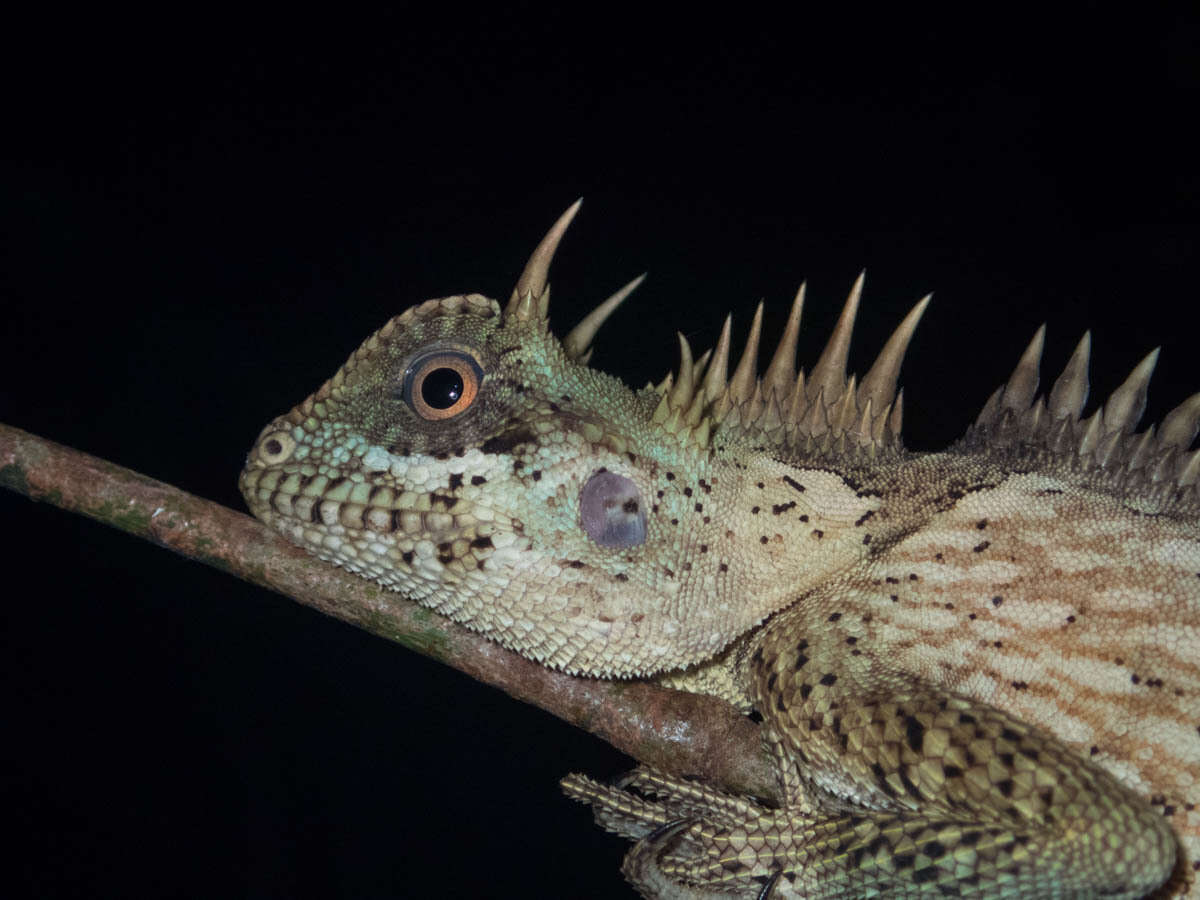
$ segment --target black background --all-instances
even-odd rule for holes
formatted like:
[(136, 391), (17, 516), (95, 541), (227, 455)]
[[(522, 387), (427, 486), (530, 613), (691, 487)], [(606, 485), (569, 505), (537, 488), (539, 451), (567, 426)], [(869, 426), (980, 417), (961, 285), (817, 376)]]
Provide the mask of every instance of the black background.
[[(639, 386), (674, 364), (676, 328), (708, 347), (729, 308), (741, 335), (758, 298), (768, 298), (768, 332), (777, 331), (799, 280), (810, 280), (801, 354), (812, 364), (856, 272), (870, 270), (851, 363), (860, 373), (911, 303), (936, 291), (904, 371), (908, 444), (936, 448), (958, 436), (1043, 321), (1048, 321), (1047, 364), (1055, 375), (1084, 328), (1094, 328), (1093, 397), (1105, 396), (1152, 346), (1165, 347), (1148, 412), (1156, 420), (1194, 389), (1200, 167), (1187, 135), (1200, 105), (1200, 37), (1195, 14), (1025, 16), (1006, 7), (978, 8), (971, 19), (880, 19), (862, 10), (773, 21), (742, 11), (651, 22), (647, 9), (572, 12), (450, 9), (341, 20), (174, 14), (172, 19), (97, 17), (16, 23), (6, 36), (0, 182), (3, 234), (0, 419), (241, 509), (235, 476), (260, 426), (314, 389), (385, 318), (424, 298), (474, 290), (504, 300), (529, 251), (560, 211), (581, 194), (587, 201), (555, 264), (553, 321), (560, 335), (594, 302), (645, 269), (651, 278), (602, 333), (593, 363)], [(227, 576), (44, 505), (0, 493), (3, 729), (0, 789), (10, 835), (1, 881), (6, 896), (390, 897), (436, 890), (451, 896), (622, 896), (619, 841), (605, 837), (555, 787), (568, 769), (613, 775), (628, 763), (596, 740), (434, 663)]]

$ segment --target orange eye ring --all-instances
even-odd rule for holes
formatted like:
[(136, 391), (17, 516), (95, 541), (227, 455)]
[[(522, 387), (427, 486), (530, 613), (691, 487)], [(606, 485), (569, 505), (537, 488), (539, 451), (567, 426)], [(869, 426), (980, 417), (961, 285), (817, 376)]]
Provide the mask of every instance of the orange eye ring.
[(410, 364), (405, 373), (402, 395), (404, 400), (417, 415), (429, 421), (445, 420), (462, 414), (474, 404), (483, 378), (483, 372), (475, 358), (466, 352), (455, 350), (440, 350), (421, 355)]

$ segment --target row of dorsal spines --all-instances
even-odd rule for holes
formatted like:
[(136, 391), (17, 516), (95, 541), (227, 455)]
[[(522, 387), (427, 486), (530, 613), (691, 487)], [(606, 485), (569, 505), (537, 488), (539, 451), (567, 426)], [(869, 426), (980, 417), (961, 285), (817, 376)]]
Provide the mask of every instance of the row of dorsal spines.
[(758, 305), (741, 358), (729, 376), (732, 318), (727, 317), (716, 346), (695, 361), (687, 339), (680, 333), (680, 367), (655, 388), (661, 396), (653, 420), (673, 433), (706, 447), (715, 428), (759, 435), (775, 446), (816, 451), (842, 450), (848, 446), (875, 451), (899, 445), (902, 421), (902, 394), (896, 390), (899, 371), (908, 343), (931, 297), (924, 297), (899, 325), (862, 381), (845, 372), (849, 347), (864, 280), (861, 274), (854, 284), (830, 339), (809, 373), (796, 369), (796, 355), (805, 290), (801, 285), (769, 365), (759, 376), (758, 359), (764, 305)]
[(1200, 393), (1191, 396), (1171, 411), (1157, 428), (1152, 425), (1140, 434), (1134, 432), (1145, 410), (1149, 383), (1158, 358), (1158, 348), (1147, 355), (1104, 403), (1085, 419), (1082, 414), (1089, 392), (1090, 333), (1085, 333), (1047, 396), (1036, 396), (1045, 334), (1044, 324), (1036, 333), (1007, 382), (991, 395), (965, 440), (984, 449), (1001, 450), (1016, 445), (1031, 446), (1049, 451), (1085, 469), (1103, 468), (1127, 480), (1137, 481), (1147, 488), (1166, 492), (1187, 487), (1192, 495), (1200, 481), (1200, 450), (1188, 452), (1200, 429)]
[[(680, 334), (681, 361), (678, 373), (670, 376), (657, 388), (661, 397), (653, 420), (681, 439), (706, 448), (714, 428), (762, 436), (776, 446), (825, 451), (850, 446), (876, 450), (899, 445), (902, 417), (902, 397), (897, 391), (897, 378), (905, 350), (930, 297), (922, 299), (897, 329), (860, 385), (844, 371), (863, 283), (861, 274), (853, 287), (834, 332), (809, 376), (794, 367), (804, 293), (802, 284), (770, 364), (760, 378), (757, 366), (763, 307), (759, 304), (746, 345), (732, 376), (728, 375), (732, 320), (728, 316), (716, 347), (695, 361), (686, 339)], [(550, 290), (547, 274), (555, 252), (582, 203), (579, 199), (560, 216), (530, 256), (503, 312), (505, 322), (547, 330)], [(642, 281), (641, 275), (597, 306), (561, 340), (566, 357), (586, 365), (591, 356), (591, 344), (601, 326)]]

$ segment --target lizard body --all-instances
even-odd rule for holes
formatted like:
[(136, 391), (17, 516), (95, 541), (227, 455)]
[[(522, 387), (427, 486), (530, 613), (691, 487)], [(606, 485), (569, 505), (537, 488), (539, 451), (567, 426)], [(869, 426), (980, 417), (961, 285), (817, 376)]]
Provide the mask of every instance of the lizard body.
[(807, 374), (794, 369), (802, 290), (768, 367), (757, 374), (761, 306), (740, 361), (731, 367), (729, 321), (715, 348), (697, 359), (681, 335), (679, 368), (660, 385), (637, 392), (586, 365), (595, 332), (637, 282), (606, 301), (560, 342), (548, 329), (547, 266), (578, 205), (563, 215), (535, 252), (505, 308), (477, 294), (428, 301), (387, 322), (315, 394), (262, 430), (240, 482), (253, 513), (321, 557), (370, 577), (548, 666), (599, 677), (655, 677), (683, 689), (715, 694), (762, 716), (786, 803), (777, 810), (643, 767), (612, 787), (573, 774), (563, 781), (569, 795), (592, 804), (600, 824), (637, 842), (626, 859), (625, 874), (647, 897), (848, 896), (923, 893), (970, 896), (1129, 896), (1192, 893), (1200, 855), (1200, 505), (1200, 451), (1188, 452), (1200, 421), (1200, 394), (1184, 402), (1156, 429), (1134, 435), (1155, 358), (1152, 353), (1100, 409), (1086, 418), (1087, 336), (1046, 398), (1036, 397), (1041, 332), (963, 439), (941, 453), (913, 454), (900, 445), (899, 363), (927, 301), (913, 308), (861, 382), (844, 372), (861, 279), (819, 361)]

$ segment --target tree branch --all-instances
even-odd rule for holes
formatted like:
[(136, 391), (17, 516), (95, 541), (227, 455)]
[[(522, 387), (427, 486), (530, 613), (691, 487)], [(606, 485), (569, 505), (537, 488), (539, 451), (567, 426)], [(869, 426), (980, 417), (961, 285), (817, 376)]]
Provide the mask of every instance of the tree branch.
[(645, 682), (617, 682), (573, 677), (546, 669), (364, 579), (315, 559), (250, 517), (119, 466), (0, 423), (0, 486), (100, 521), (261, 586), (440, 661), (587, 730), (640, 761), (676, 773), (694, 775), (730, 790), (772, 799), (776, 792), (769, 761), (762, 749), (758, 726), (715, 698), (683, 693)]

